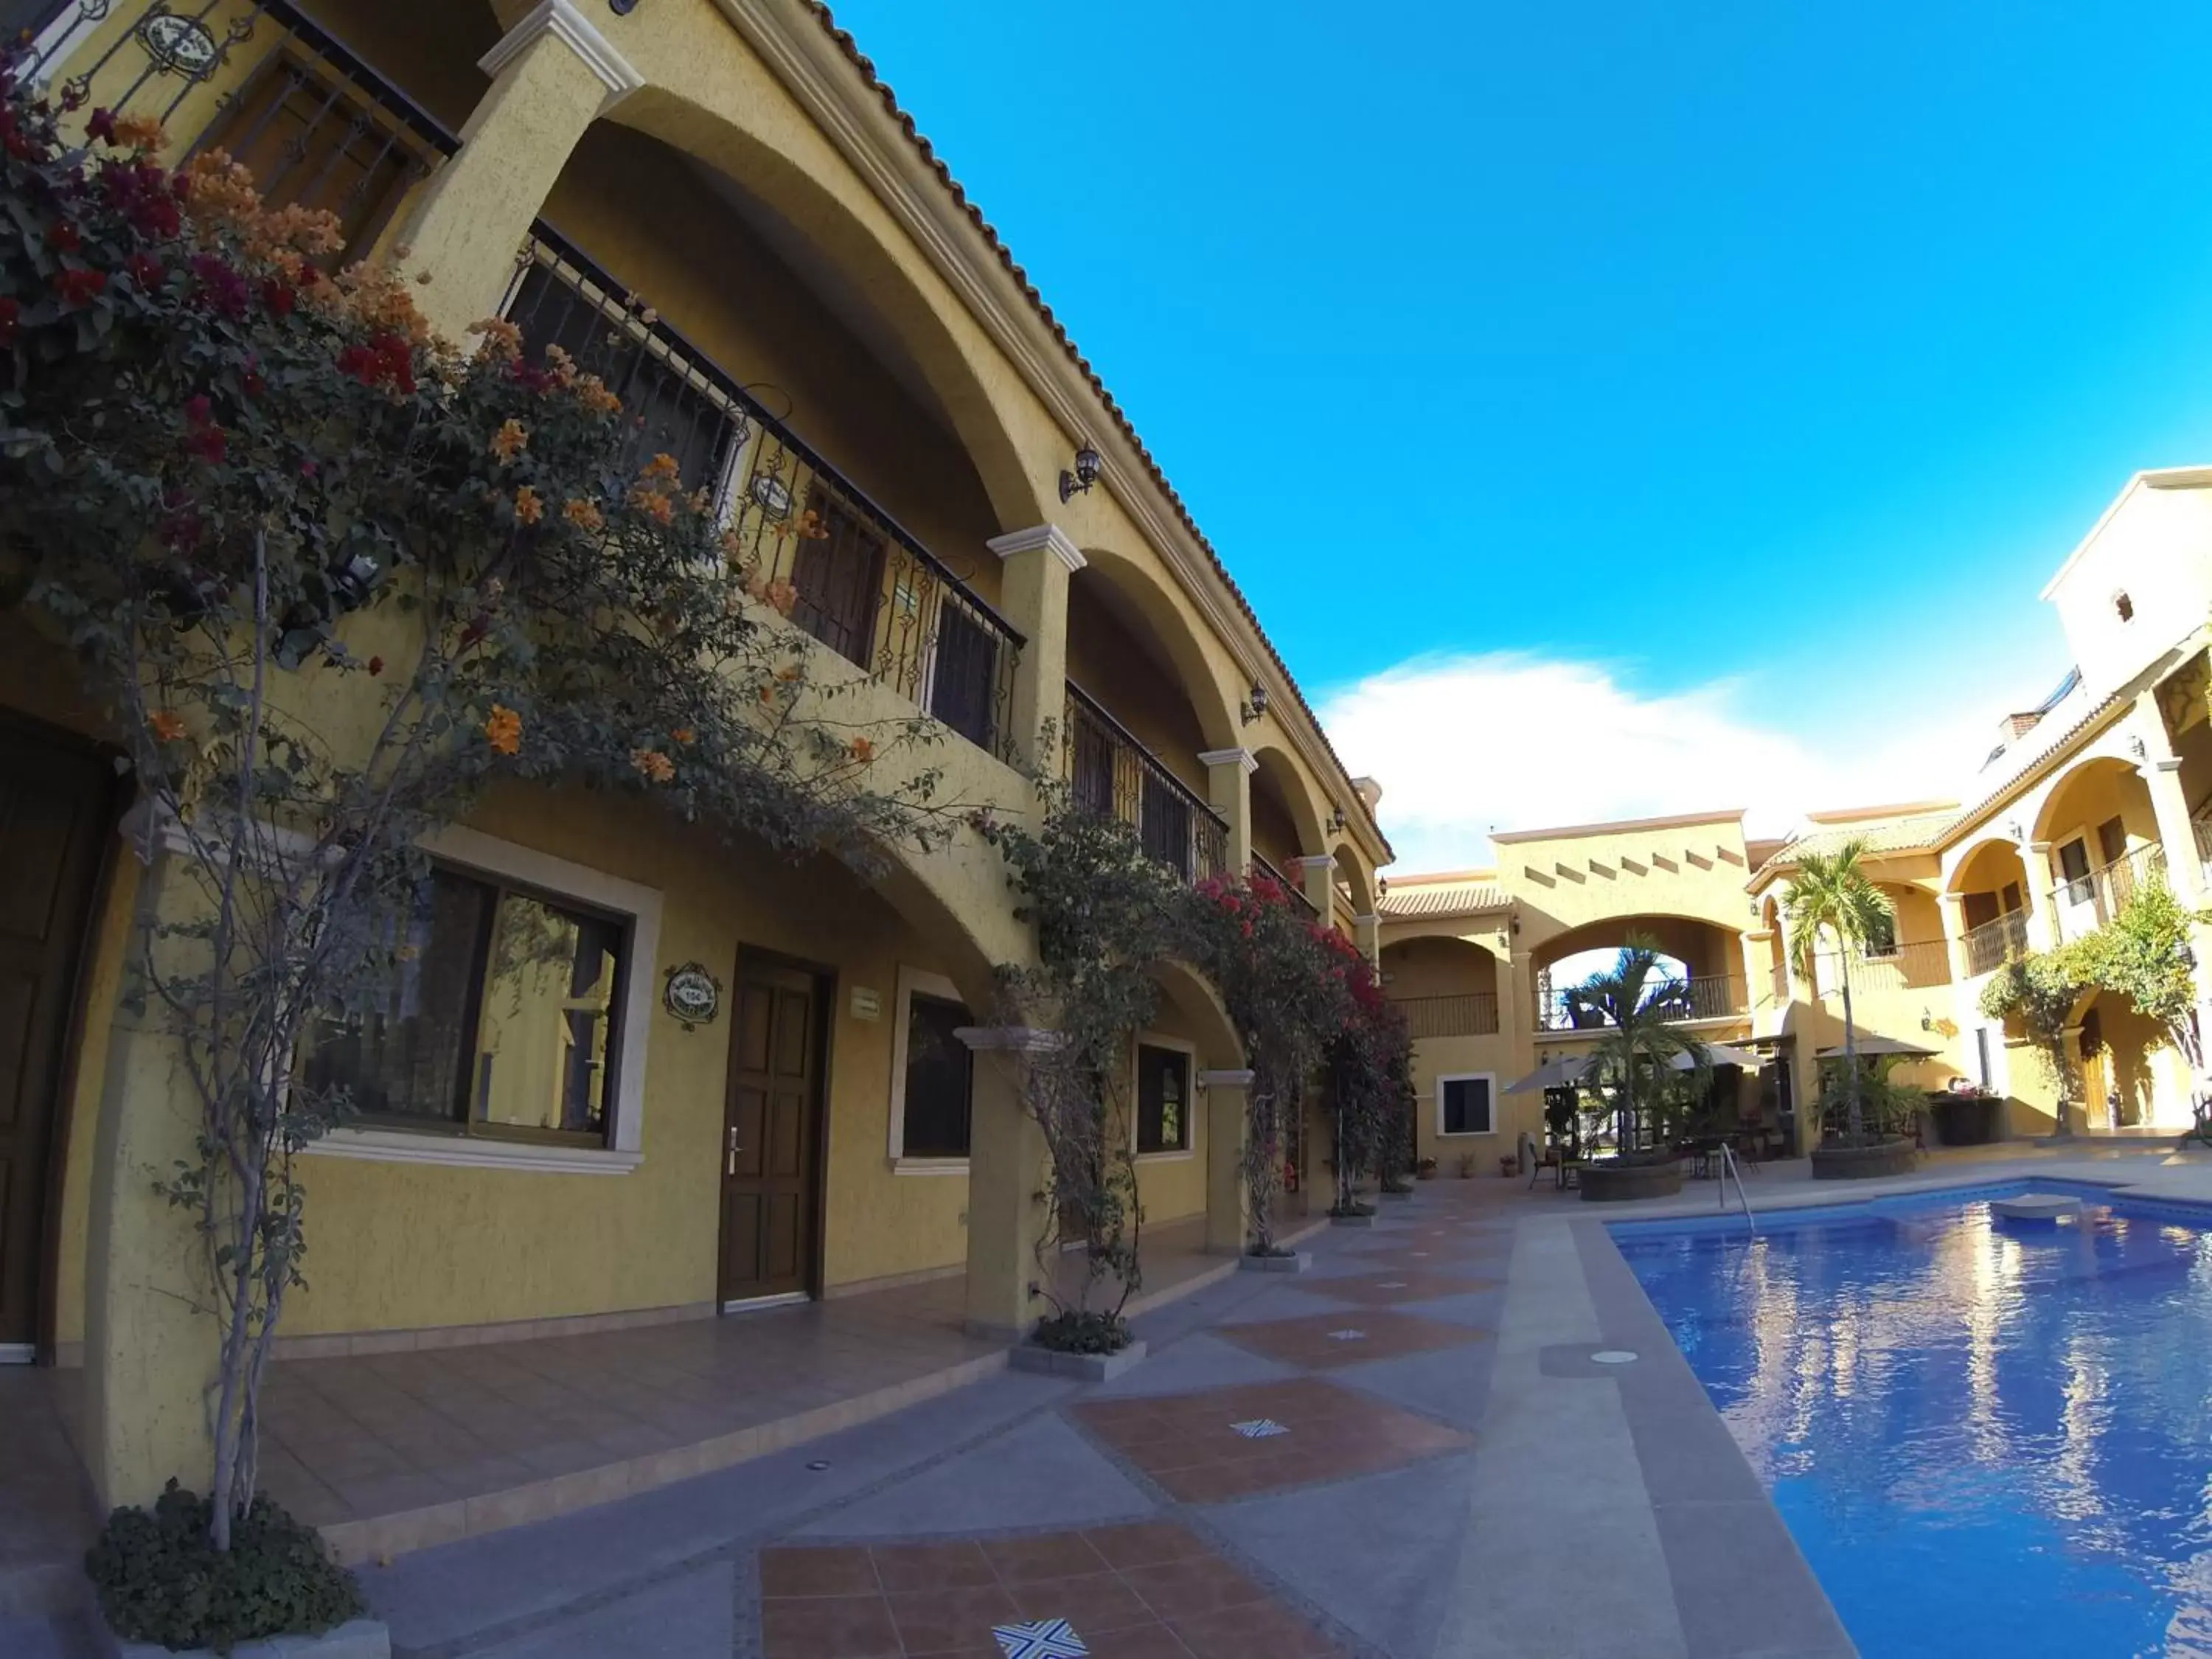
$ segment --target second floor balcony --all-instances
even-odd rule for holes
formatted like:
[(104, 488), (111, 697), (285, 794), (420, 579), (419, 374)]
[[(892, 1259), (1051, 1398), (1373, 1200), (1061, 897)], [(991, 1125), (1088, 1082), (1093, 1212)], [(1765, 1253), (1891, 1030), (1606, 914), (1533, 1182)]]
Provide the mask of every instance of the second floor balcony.
[[(1730, 975), (1699, 975), (1683, 978), (1656, 992), (1646, 1006), (1655, 1007), (1660, 1018), (1671, 1023), (1737, 1018), (1746, 1013), (1744, 981)], [(1571, 988), (1539, 987), (1536, 1012), (1536, 1029), (1549, 1031), (1607, 1030), (1609, 1023), (1599, 1010), (1580, 1004)]]
[(1847, 965), (1853, 994), (1914, 990), (1950, 982), (1949, 946), (1944, 940), (1936, 939), (1852, 951), (1841, 958), (1834, 952), (1822, 952), (1818, 959), (1819, 990), (1823, 996), (1839, 996), (1842, 987), (1841, 970)]
[(1103, 817), (1116, 819), (1135, 830), (1146, 854), (1186, 882), (1202, 881), (1226, 872), (1228, 827), (1224, 820), (1096, 701), (1071, 682), (1067, 684), (1064, 718), (1063, 775), (1076, 805)]
[(1997, 916), (1968, 929), (1962, 940), (1966, 972), (1972, 976), (1993, 972), (2005, 963), (2026, 954), (2028, 947), (2025, 914), (2017, 910)]
[(2069, 874), (2049, 895), (2057, 934), (2061, 942), (2079, 939), (2112, 921), (2141, 890), (2166, 881), (2165, 848), (2154, 842), (2134, 848), (2100, 866)]
[(1495, 993), (1472, 993), (1391, 999), (1394, 1005), (1406, 1018), (1410, 1036), (1416, 1039), (1492, 1035), (1499, 1030), (1499, 1003)]

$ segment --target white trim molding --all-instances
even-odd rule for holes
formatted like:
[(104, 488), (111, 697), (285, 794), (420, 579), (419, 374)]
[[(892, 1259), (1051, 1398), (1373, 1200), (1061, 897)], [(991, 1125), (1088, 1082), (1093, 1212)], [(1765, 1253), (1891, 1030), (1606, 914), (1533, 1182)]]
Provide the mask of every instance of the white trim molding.
[(1210, 1069), (1196, 1073), (1196, 1085), (1201, 1088), (1222, 1087), (1243, 1089), (1249, 1087), (1256, 1074), (1255, 1070), (1249, 1069)]
[[(1435, 1079), (1436, 1134), (1439, 1140), (1494, 1137), (1500, 1133), (1498, 1085), (1495, 1071), (1439, 1073)], [(1482, 1130), (1449, 1131), (1446, 1127), (1444, 1085), (1449, 1083), (1482, 1080), (1487, 1084), (1487, 1103), (1489, 1127)]]
[(1210, 768), (1233, 763), (1238, 763), (1248, 775), (1255, 772), (1258, 765), (1256, 757), (1249, 750), (1240, 747), (1199, 752), (1196, 757), (1200, 763)]
[(301, 1149), (307, 1155), (368, 1161), (547, 1173), (604, 1176), (627, 1176), (642, 1162), (642, 1152), (389, 1129), (336, 1128)]
[(901, 963), (896, 970), (894, 1016), (888, 1098), (887, 1153), (893, 1173), (899, 1176), (967, 1176), (970, 1164), (968, 1158), (908, 1158), (903, 1151), (903, 1119), (906, 1066), (910, 1034), (912, 998), (916, 994), (966, 1006), (956, 986), (944, 975)]
[(1042, 548), (1057, 558), (1071, 574), (1087, 567), (1087, 558), (1080, 549), (1059, 526), (1048, 523), (988, 538), (987, 547), (1003, 560)]
[(519, 21), (478, 61), (478, 68), (493, 79), (540, 38), (550, 33), (565, 44), (608, 88), (599, 112), (602, 116), (645, 84), (643, 77), (570, 0), (544, 0)]
[(630, 927), (622, 969), (625, 990), (613, 1115), (614, 1130), (608, 1152), (641, 1152), (647, 1093), (647, 1052), (656, 1006), (663, 899), (662, 891), (462, 826), (447, 826), (423, 838), (422, 846), (433, 856), (459, 866), (513, 880), (630, 917)]

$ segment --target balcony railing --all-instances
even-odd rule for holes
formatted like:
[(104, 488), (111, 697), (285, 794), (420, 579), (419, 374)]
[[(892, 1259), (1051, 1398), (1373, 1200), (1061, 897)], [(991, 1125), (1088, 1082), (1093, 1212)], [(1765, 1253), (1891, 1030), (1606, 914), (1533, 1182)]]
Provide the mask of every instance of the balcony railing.
[(1407, 1020), (1410, 1036), (1415, 1039), (1495, 1034), (1498, 1030), (1499, 1003), (1495, 992), (1395, 999), (1391, 1000)]
[(2212, 811), (2205, 811), (2192, 817), (2191, 827), (2197, 855), (2200, 862), (2212, 868)]
[(1103, 817), (1116, 819), (1135, 830), (1146, 853), (1186, 881), (1200, 881), (1222, 873), (1226, 870), (1227, 823), (1212, 808), (1165, 768), (1133, 735), (1093, 699), (1070, 681), (1066, 688), (1062, 773), (1076, 804)]
[[(68, 102), (174, 122), (197, 90), (218, 80), (256, 53), (259, 58), (236, 84), (222, 92), (191, 142), (190, 155), (220, 149), (246, 167), (268, 204), (330, 211), (340, 223), (343, 246), (322, 258), (331, 268), (366, 256), (410, 191), (459, 148), (459, 139), (331, 33), (283, 0), (243, 7), (148, 5), (137, 27), (118, 31), (94, 58), (29, 65), (33, 79), (66, 68), (62, 91)], [(110, 12), (112, 0), (81, 0), (44, 31), (45, 51), (58, 57)]]
[[(1656, 1001), (1660, 1017), (1670, 1023), (1727, 1018), (1744, 1014), (1742, 982), (1730, 975), (1692, 976), (1677, 981)], [(1606, 1029), (1609, 1023), (1598, 1010), (1576, 1006), (1571, 988), (1553, 988), (1547, 985), (1539, 987), (1536, 1019), (1539, 1030), (1557, 1030)]]
[[(1847, 957), (1853, 993), (1914, 989), (1949, 983), (1951, 978), (1948, 943), (1936, 940), (1893, 945), (1887, 951), (1852, 951)], [(1823, 996), (1840, 994), (1838, 955), (1826, 951), (1819, 957), (1820, 988)]]
[(2028, 947), (2025, 913), (2014, 910), (1969, 929), (1963, 939), (1966, 971), (1972, 976), (1991, 972), (2007, 962), (2026, 955)]
[(1307, 896), (1302, 884), (1293, 882), (1269, 861), (1255, 851), (1252, 856), (1253, 873), (1264, 875), (1285, 890), (1310, 917), (1318, 919), (1319, 912)]
[(2166, 881), (2166, 860), (2163, 847), (2154, 842), (2135, 849), (2080, 877), (2063, 882), (2049, 894), (2061, 942), (2079, 938), (2109, 921), (2143, 888)]

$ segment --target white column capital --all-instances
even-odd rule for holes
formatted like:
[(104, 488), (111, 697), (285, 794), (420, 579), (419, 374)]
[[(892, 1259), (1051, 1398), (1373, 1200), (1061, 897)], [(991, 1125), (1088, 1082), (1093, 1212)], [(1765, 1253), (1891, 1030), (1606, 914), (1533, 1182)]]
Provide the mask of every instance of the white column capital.
[(1334, 869), (1337, 861), (1333, 854), (1324, 853), (1312, 855), (1300, 855), (1289, 861), (1302, 870), (1310, 871), (1317, 868)]
[(544, 0), (517, 23), (478, 61), (478, 68), (493, 79), (540, 38), (550, 33), (562, 41), (607, 88), (607, 96), (599, 107), (602, 114), (645, 84), (642, 76), (571, 0)]
[(986, 545), (1002, 560), (1041, 549), (1050, 552), (1072, 574), (1085, 568), (1088, 560), (1079, 548), (1059, 526), (1048, 523), (1006, 533), (988, 539)]
[(2179, 758), (2174, 757), (2154, 759), (2150, 763), (2153, 769), (2160, 772), (2171, 773), (2177, 773), (2181, 769), (2183, 763)]
[(1232, 763), (1239, 764), (1243, 771), (1249, 775), (1255, 771), (1258, 764), (1256, 758), (1249, 750), (1243, 748), (1229, 748), (1200, 752), (1196, 757), (1203, 764), (1209, 768)]
[(1209, 1088), (1217, 1087), (1240, 1089), (1248, 1088), (1255, 1079), (1255, 1073), (1250, 1069), (1213, 1069), (1199, 1071), (1196, 1082), (1201, 1086)]
[(1382, 919), (1378, 912), (1361, 915), (1355, 915), (1352, 919), (1357, 926), (1379, 926)]

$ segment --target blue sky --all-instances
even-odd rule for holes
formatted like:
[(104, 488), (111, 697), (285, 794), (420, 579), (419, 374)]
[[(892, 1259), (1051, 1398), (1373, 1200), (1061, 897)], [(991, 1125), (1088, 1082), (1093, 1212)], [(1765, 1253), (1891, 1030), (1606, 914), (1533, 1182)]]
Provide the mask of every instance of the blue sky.
[(1977, 0), (1827, 7), (1764, 3), (1334, 5), (848, 0), (836, 8), (1092, 358), (1227, 559), (1354, 769), (1376, 771), (1403, 868), (1478, 862), (1487, 827), (1743, 804), (1772, 822), (1797, 809), (1960, 789), (1997, 713), (2038, 701), (2068, 665), (2039, 587), (2135, 469), (2212, 460), (2212, 223), (2202, 188), (2212, 142), (2212, 13), (2154, 0), (2125, 8)]

